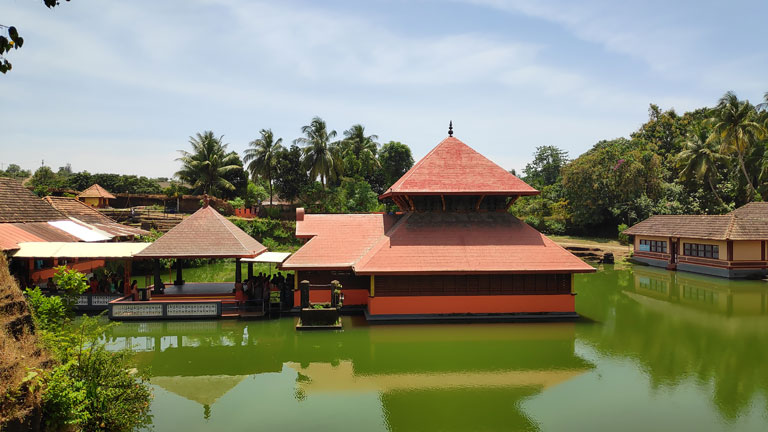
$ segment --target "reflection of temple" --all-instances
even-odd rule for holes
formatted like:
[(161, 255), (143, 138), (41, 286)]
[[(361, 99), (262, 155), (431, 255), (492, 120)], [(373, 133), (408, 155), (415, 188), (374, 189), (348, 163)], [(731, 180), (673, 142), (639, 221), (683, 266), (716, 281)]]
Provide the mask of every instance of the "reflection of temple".
[(574, 323), (464, 326), (397, 326), (368, 327), (351, 318), (344, 333), (306, 335), (294, 332), (291, 320), (243, 323), (230, 321), (125, 323), (111, 332), (114, 347), (132, 346), (140, 366), (151, 366), (152, 382), (170, 392), (218, 411), (217, 402), (249, 376), (276, 373), (295, 377), (288, 382), (301, 405), (330, 397), (378, 395), (381, 415), (390, 430), (411, 429), (465, 430), (481, 424), (485, 429), (536, 428), (518, 406), (523, 399), (570, 379), (592, 368), (591, 364), (574, 355)]
[(376, 327), (370, 329), (371, 355), (334, 365), (328, 363), (290, 364), (303, 378), (296, 383), (305, 395), (339, 392), (378, 392), (389, 430), (530, 430), (536, 427), (518, 406), (525, 399), (581, 374), (593, 366), (574, 355), (574, 324), (522, 325), (513, 329), (508, 326), (485, 326), (481, 331), (475, 327)]
[[(768, 311), (768, 288), (764, 282), (758, 281), (732, 281), (693, 274), (674, 272), (648, 267), (635, 266), (633, 270), (635, 293), (647, 298), (662, 300), (692, 309), (716, 313), (729, 316), (758, 315), (765, 315)], [(629, 293), (628, 295), (637, 301), (644, 302), (642, 298)]]

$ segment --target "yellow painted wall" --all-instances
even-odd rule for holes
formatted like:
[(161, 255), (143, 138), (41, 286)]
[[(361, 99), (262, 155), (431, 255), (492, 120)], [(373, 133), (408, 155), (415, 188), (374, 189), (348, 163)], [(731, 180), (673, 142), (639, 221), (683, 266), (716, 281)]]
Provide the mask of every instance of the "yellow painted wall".
[[(717, 245), (719, 248), (719, 260), (727, 261), (727, 241), (720, 241), (699, 239), (685, 238), (680, 238), (680, 254), (682, 255), (684, 252), (684, 243), (701, 244), (705, 244)], [(758, 254), (759, 256), (759, 249)]]
[(734, 261), (747, 260), (752, 260), (757, 261), (761, 260), (761, 241), (733, 241), (733, 257)]
[(87, 204), (91, 206), (96, 207), (98, 206), (99, 200), (98, 198), (89, 198), (85, 197), (87, 198), (82, 198), (82, 201)]

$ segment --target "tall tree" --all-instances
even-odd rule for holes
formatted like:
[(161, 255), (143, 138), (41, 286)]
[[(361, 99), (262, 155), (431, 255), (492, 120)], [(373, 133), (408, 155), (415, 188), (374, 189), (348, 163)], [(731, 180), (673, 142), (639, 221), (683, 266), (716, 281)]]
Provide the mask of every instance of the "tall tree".
[(376, 157), (378, 148), (377, 135), (372, 135), (366, 136), (364, 126), (360, 124), (356, 124), (343, 132), (344, 138), (342, 142), (343, 148), (342, 152), (347, 170), (348, 175), (364, 178), (370, 176), (375, 169), (379, 167), (379, 162)]
[(235, 152), (227, 152), (228, 144), (222, 143), (222, 137), (215, 137), (212, 131), (206, 131), (202, 134), (197, 133), (194, 137), (190, 137), (189, 142), (192, 148), (191, 152), (180, 150), (181, 157), (175, 160), (182, 162), (182, 168), (174, 175), (193, 187), (195, 193), (202, 193), (221, 196), (222, 192), (235, 190), (235, 186), (224, 177), (236, 170), (243, 168), (238, 164), (239, 158)]
[(273, 185), (273, 176), (277, 162), (277, 156), (282, 149), (282, 138), (275, 139), (271, 129), (263, 129), (260, 131), (261, 137), (249, 143), (249, 148), (245, 150), (244, 162), (248, 164), (247, 167), (253, 181), (256, 181), (258, 176), (263, 176), (267, 181), (269, 186), (270, 206), (272, 205)]
[(293, 145), (288, 149), (284, 149), (279, 152), (277, 159), (278, 160), (275, 171), (275, 189), (280, 197), (292, 202), (298, 198), (301, 190), (310, 184), (309, 176), (302, 166), (302, 151), (297, 145)]
[(303, 154), (303, 163), (312, 178), (320, 177), (324, 189), (326, 186), (326, 180), (335, 175), (335, 168), (340, 163), (338, 155), (338, 144), (332, 141), (337, 135), (335, 130), (328, 131), (325, 121), (318, 117), (314, 117), (309, 125), (303, 126), (301, 130), (304, 136), (294, 140), (293, 144), (300, 144), (304, 145), (302, 150)]
[(526, 166), (523, 170), (527, 182), (535, 187), (541, 188), (545, 186), (553, 185), (559, 181), (561, 177), (561, 171), (568, 161), (568, 152), (561, 149), (555, 146), (539, 146), (534, 153), (534, 160)]
[(388, 188), (401, 177), (413, 166), (414, 162), (410, 148), (406, 145), (402, 143), (394, 141), (390, 141), (382, 146), (379, 152), (379, 162), (384, 173), (386, 185), (384, 189)]
[(730, 153), (735, 153), (748, 187), (748, 199), (752, 199), (755, 189), (745, 164), (744, 158), (758, 140), (766, 134), (763, 126), (757, 122), (757, 114), (755, 108), (747, 101), (740, 101), (735, 93), (728, 91), (719, 101), (711, 120), (713, 131), (709, 139), (713, 141), (719, 140), (721, 144), (721, 152), (725, 154)]
[(694, 180), (701, 181), (706, 181), (719, 203), (723, 206), (726, 206), (717, 191), (713, 181), (718, 176), (717, 165), (727, 163), (727, 158), (718, 151), (718, 147), (719, 143), (709, 139), (710, 133), (707, 129), (699, 127), (692, 130), (688, 135), (685, 141), (685, 149), (679, 154), (678, 161), (683, 167), (680, 173), (680, 179), (684, 181)]

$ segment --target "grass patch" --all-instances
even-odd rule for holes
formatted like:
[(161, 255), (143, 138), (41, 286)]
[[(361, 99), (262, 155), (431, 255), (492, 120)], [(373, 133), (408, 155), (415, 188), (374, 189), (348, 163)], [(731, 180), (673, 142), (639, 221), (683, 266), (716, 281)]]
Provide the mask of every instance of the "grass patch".
[[(200, 267), (186, 268), (183, 269), (183, 277), (186, 282), (234, 282), (235, 278), (235, 264), (234, 260), (229, 260), (205, 265)], [(153, 284), (152, 275), (133, 275), (131, 278), (137, 280), (138, 287), (142, 288)], [(164, 270), (162, 274), (162, 280), (167, 284), (175, 280), (176, 272), (175, 267), (169, 271), (168, 269)], [(270, 274), (270, 264), (262, 263), (254, 263), (254, 275), (260, 272)], [(247, 276), (247, 263), (242, 264), (242, 276), (244, 280)], [(277, 272), (273, 263), (272, 268), (273, 274)], [(284, 274), (293, 272), (282, 272)], [(149, 276), (149, 280), (147, 282), (147, 276)]]

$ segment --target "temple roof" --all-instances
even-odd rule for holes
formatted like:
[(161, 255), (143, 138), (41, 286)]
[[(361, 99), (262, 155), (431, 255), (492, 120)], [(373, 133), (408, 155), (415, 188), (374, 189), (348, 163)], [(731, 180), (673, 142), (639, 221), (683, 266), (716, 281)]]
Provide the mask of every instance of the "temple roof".
[(412, 274), (455, 273), (459, 274), (480, 273), (561, 273), (594, 272), (593, 268), (527, 224), (507, 212), (467, 213), (432, 213), (409, 213), (391, 229), (353, 266), (356, 274)]
[(303, 215), (302, 220), (297, 220), (297, 236), (312, 238), (280, 267), (286, 269), (351, 269), (357, 274), (426, 274), (537, 273), (541, 272), (558, 273), (593, 272), (593, 268), (534, 229), (507, 212), (459, 213), (426, 212), (422, 213), (409, 213), (401, 216), (376, 214)]
[(379, 197), (384, 198), (394, 195), (471, 195), (535, 195), (539, 192), (506, 170), (479, 153), (455, 137), (448, 137), (441, 142)]
[(266, 251), (266, 247), (240, 229), (210, 206), (204, 206), (170, 230), (141, 252), (135, 255), (138, 258), (235, 258), (254, 257)]
[(101, 198), (114, 199), (115, 197), (109, 192), (98, 184), (94, 184), (82, 192), (76, 197), (80, 198)]
[(628, 235), (639, 235), (669, 237), (683, 237), (714, 240), (768, 240), (768, 202), (751, 202), (725, 215), (656, 215), (636, 224), (623, 232)]
[(383, 236), (396, 220), (398, 216), (382, 214), (311, 214), (303, 215), (303, 209), (298, 209), (302, 212), (301, 220), (297, 220), (296, 237), (301, 238), (311, 238), (280, 266), (285, 269), (309, 269), (313, 268), (332, 269), (349, 269)]
[(25, 187), (19, 181), (9, 178), (0, 177), (0, 223), (27, 222), (44, 222), (67, 219), (66, 217)]

